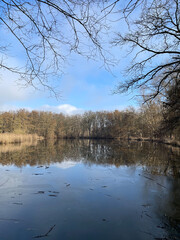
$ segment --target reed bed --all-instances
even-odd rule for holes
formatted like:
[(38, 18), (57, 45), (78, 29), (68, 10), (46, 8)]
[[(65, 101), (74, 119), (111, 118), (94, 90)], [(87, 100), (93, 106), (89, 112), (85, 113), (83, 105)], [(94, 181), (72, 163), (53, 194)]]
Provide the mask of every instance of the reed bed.
[(36, 134), (22, 134), (6, 133), (0, 133), (0, 144), (4, 144), (19, 143), (23, 143), (27, 142), (30, 143), (34, 143), (39, 140), (40, 140), (40, 137)]

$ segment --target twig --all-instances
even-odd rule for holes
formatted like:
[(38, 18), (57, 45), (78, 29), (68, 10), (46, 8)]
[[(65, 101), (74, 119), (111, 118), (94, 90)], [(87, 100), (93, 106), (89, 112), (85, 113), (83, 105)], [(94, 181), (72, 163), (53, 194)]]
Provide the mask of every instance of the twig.
[(167, 188), (159, 183), (156, 184), (164, 188)]
[(42, 235), (38, 235), (33, 237), (34, 238), (38, 238), (47, 237), (49, 233), (53, 230), (56, 225), (53, 225), (48, 231), (46, 234)]
[(8, 178), (5, 182), (0, 185), (0, 187), (6, 184), (9, 180)]
[(154, 181), (155, 180), (151, 178), (140, 174), (139, 175), (150, 180)]
[(0, 221), (11, 221), (16, 223), (20, 221), (19, 219), (10, 219), (6, 218), (8, 219), (4, 218), (0, 218)]

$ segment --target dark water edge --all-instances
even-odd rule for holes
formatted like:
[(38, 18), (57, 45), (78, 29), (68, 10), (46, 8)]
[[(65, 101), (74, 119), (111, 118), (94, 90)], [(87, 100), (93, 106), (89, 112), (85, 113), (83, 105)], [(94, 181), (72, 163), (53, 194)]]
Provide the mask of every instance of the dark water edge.
[[(131, 142), (135, 141), (142, 142), (149, 142), (162, 143), (166, 145), (169, 145), (175, 147), (180, 147), (180, 141), (176, 139), (167, 138), (163, 138), (141, 137), (130, 137), (132, 136), (126, 137), (93, 137), (90, 136), (86, 137), (66, 137), (57, 139), (57, 141), (60, 140), (64, 139), (69, 140), (96, 140), (101, 141), (99, 140), (110, 141), (110, 140), (117, 141), (127, 141)], [(46, 140), (47, 142), (47, 139)]]
[(179, 148), (168, 147), (158, 143), (118, 141), (110, 140), (62, 140), (57, 143), (51, 142), (42, 142), (35, 146), (24, 146), (20, 145), (0, 147), (0, 239), (4, 240), (15, 239), (82, 239), (118, 239), (125, 240), (180, 239), (180, 155)]

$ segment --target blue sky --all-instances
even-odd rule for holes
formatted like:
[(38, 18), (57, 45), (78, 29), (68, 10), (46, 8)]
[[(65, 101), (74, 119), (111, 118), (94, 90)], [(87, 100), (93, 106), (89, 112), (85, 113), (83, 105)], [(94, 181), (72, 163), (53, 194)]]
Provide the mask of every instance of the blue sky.
[[(89, 110), (94, 111), (98, 111), (103, 110), (112, 111), (116, 109), (121, 110), (125, 109), (129, 106), (137, 107), (137, 102), (132, 98), (134, 94), (124, 95), (113, 95), (112, 92), (115, 87), (123, 78), (122, 72), (129, 62), (128, 58), (123, 57), (125, 54), (118, 48), (112, 50), (120, 61), (118, 65), (111, 69), (112, 73), (108, 72), (102, 65), (101, 61), (88, 60), (79, 55), (74, 54), (69, 58), (69, 62), (64, 69), (64, 73), (61, 78), (56, 79), (56, 84), (61, 93), (61, 97), (57, 99), (54, 97), (49, 97), (49, 91), (37, 91), (31, 87), (25, 88), (21, 88), (17, 83), (17, 76), (0, 68), (0, 111), (16, 110), (20, 108), (23, 108), (31, 110), (44, 110), (56, 112), (61, 112), (69, 114), (82, 113)], [(7, 41), (12, 44), (13, 50), (11, 49), (11, 55), (6, 59), (8, 63), (18, 65), (23, 64), (24, 59), (21, 48), (11, 35), (10, 35), (1, 28), (0, 29), (0, 42)]]
[(9, 72), (1, 70), (0, 91), (0, 111), (13, 110), (21, 108), (51, 111), (69, 113), (79, 113), (90, 110), (93, 111), (105, 110), (112, 111), (116, 109), (122, 110), (130, 106), (137, 106), (136, 100), (132, 99), (133, 95), (132, 94), (126, 95), (128, 94), (118, 95), (120, 94), (113, 95), (112, 92), (115, 86), (123, 77), (120, 71), (120, 67), (115, 69), (115, 76), (111, 73), (101, 67), (101, 63), (86, 60), (85, 58), (78, 56), (72, 62), (66, 69), (64, 74), (58, 81), (58, 86), (61, 92), (61, 96), (58, 100), (54, 97), (50, 97), (48, 91), (43, 92), (35, 90), (31, 87), (27, 88), (21, 88), (15, 81), (16, 76)]

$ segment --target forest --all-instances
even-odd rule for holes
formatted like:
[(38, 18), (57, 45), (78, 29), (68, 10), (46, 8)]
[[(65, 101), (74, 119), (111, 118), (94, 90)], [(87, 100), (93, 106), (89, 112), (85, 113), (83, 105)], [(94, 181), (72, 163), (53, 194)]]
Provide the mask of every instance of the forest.
[(179, 145), (180, 136), (179, 132), (180, 128), (179, 121), (179, 109), (176, 105), (180, 102), (176, 99), (175, 104), (176, 106), (174, 110), (173, 100), (167, 97), (166, 102), (148, 101), (146, 104), (142, 104), (137, 110), (131, 107), (122, 111), (117, 110), (113, 111), (96, 111), (98, 112), (87, 111), (82, 114), (70, 115), (59, 114), (50, 112), (38, 111), (34, 110), (30, 112), (24, 109), (16, 111), (2, 112), (0, 114), (0, 142), (3, 143), (2, 136), (13, 134), (16, 136), (20, 135), (24, 136), (35, 135), (47, 139), (78, 138), (91, 138), (104, 139), (108, 138), (113, 139), (118, 139), (155, 140), (159, 140), (166, 141), (166, 143), (174, 143), (175, 145)]
[[(180, 83), (179, 79), (180, 67), (180, 53), (179, 49), (180, 35), (179, 20), (180, 6), (178, 0), (144, 1), (124, 1), (123, 7), (120, 0), (114, 1), (58, 1), (54, 2), (37, 0), (35, 1), (2, 1), (0, 9), (3, 14), (0, 19), (1, 27), (14, 37), (24, 53), (25, 65), (17, 67), (7, 64), (6, 60), (8, 51), (12, 50), (6, 38), (0, 45), (2, 57), (0, 68), (18, 75), (19, 82), (24, 86), (32, 86), (39, 89), (38, 84), (57, 96), (52, 82), (64, 72), (64, 64), (67, 57), (72, 53), (96, 60), (100, 59), (107, 70), (115, 61), (108, 54), (108, 49), (104, 49), (105, 42), (110, 40), (110, 48), (117, 46), (121, 48), (126, 45), (128, 55), (130, 56), (125, 74), (115, 89), (113, 93), (127, 93), (135, 88), (143, 99), (140, 107), (135, 109), (131, 108), (121, 111), (100, 111), (96, 112), (88, 111), (83, 114), (70, 116), (66, 115), (40, 111), (29, 111), (22, 109), (15, 112), (0, 112), (0, 143), (11, 142), (8, 138), (14, 138), (13, 142), (21, 142), (24, 137), (32, 140), (31, 135), (49, 139), (74, 138), (115, 138), (149, 140), (155, 139), (177, 143), (180, 139)], [(127, 25), (127, 31), (120, 31), (115, 28), (115, 34), (111, 32), (112, 28), (112, 14), (114, 22), (125, 21), (120, 23)], [(66, 25), (65, 29), (58, 27)], [(106, 39), (108, 34), (112, 39)], [(36, 41), (29, 41), (29, 39), (36, 39)]]

